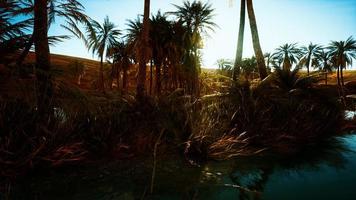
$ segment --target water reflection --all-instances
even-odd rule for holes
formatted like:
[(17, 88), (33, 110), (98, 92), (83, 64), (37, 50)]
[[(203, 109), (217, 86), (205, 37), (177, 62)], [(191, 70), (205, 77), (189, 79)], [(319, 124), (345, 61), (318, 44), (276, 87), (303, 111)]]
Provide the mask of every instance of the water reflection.
[[(295, 184), (301, 180), (306, 180), (304, 176), (316, 176), (314, 185), (324, 184), (318, 181), (323, 181), (317, 177), (320, 176), (331, 179), (335, 182), (341, 178), (332, 172), (343, 171), (345, 176), (352, 175), (349, 180), (356, 181), (353, 171), (355, 164), (356, 156), (353, 150), (356, 144), (356, 136), (349, 136), (347, 139), (337, 138), (326, 141), (320, 144), (304, 149), (306, 150), (292, 156), (271, 156), (242, 158), (238, 158), (231, 163), (231, 168), (225, 168), (224, 172), (229, 179), (224, 181), (226, 186), (237, 191), (235, 193), (239, 200), (262, 199), (280, 199), (281, 189), (281, 184), (275, 184), (282, 181), (285, 185), (294, 185), (298, 189), (302, 189), (297, 193), (303, 193), (306, 186)], [(218, 165), (210, 164), (210, 166), (205, 168), (211, 169), (206, 174), (213, 174), (215, 170), (220, 170), (224, 169)], [(339, 193), (335, 191), (326, 190), (325, 194), (319, 194), (315, 192), (309, 195), (315, 195), (313, 199), (317, 199), (328, 194), (328, 192)], [(293, 199), (289, 197), (294, 196), (293, 191), (289, 194), (285, 194), (284, 198)], [(347, 198), (338, 197), (338, 199), (348, 199), (346, 194), (343, 196)], [(331, 185), (324, 189), (333, 189)], [(355, 193), (351, 189), (346, 192)], [(301, 196), (309, 197), (308, 193)], [(268, 191), (265, 190), (267, 186)], [(222, 191), (215, 191), (219, 193)], [(215, 195), (210, 195), (210, 197)]]
[(265, 199), (347, 199), (351, 196), (355, 196), (356, 192), (353, 188), (356, 178), (354, 171), (356, 167), (356, 153), (352, 151), (356, 150), (356, 136), (351, 135), (344, 138), (336, 138), (311, 147), (293, 156), (281, 156), (267, 155), (259, 157), (241, 157), (231, 161), (219, 162), (210, 162), (201, 167), (195, 167), (188, 164), (184, 159), (177, 156), (171, 156), (163, 158), (158, 162), (154, 193), (150, 195), (148, 191), (150, 180), (152, 163), (151, 159), (132, 161), (135, 163), (120, 163), (93, 169), (82, 169), (75, 171), (58, 172), (41, 177), (35, 177), (15, 186), (12, 192), (12, 199), (170, 199), (238, 199), (242, 200)]

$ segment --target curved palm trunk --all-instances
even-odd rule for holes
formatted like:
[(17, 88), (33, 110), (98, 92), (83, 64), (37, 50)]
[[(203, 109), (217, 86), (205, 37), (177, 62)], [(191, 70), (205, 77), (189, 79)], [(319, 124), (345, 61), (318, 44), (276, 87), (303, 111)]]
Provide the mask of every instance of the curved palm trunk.
[(52, 88), (50, 72), (50, 52), (48, 42), (48, 21), (47, 4), (47, 0), (34, 0), (34, 31), (33, 35), (35, 48), (36, 62), (38, 85), (38, 91), (37, 98), (38, 107), (40, 114), (45, 114), (49, 112), (49, 108), (50, 100), (52, 96)]
[(143, 36), (142, 34), (143, 40), (143, 54), (141, 55), (138, 72), (138, 76), (136, 92), (136, 96), (138, 100), (142, 100), (145, 95), (145, 91), (146, 73), (146, 59), (148, 52), (149, 29), (149, 20), (150, 4), (150, 0), (145, 0), (144, 6), (144, 10), (143, 29)]
[(256, 56), (257, 64), (259, 72), (260, 78), (262, 80), (267, 77), (267, 73), (266, 66), (264, 61), (264, 57), (262, 51), (259, 40), (257, 25), (253, 7), (252, 0), (247, 0), (247, 8), (249, 19), (252, 36), (254, 51)]
[(235, 81), (237, 78), (237, 76), (240, 72), (240, 66), (239, 66), (242, 60), (243, 46), (244, 31), (245, 23), (246, 2), (246, 0), (241, 0), (240, 16), (240, 20), (238, 37), (237, 48), (235, 58), (233, 74), (233, 80)]

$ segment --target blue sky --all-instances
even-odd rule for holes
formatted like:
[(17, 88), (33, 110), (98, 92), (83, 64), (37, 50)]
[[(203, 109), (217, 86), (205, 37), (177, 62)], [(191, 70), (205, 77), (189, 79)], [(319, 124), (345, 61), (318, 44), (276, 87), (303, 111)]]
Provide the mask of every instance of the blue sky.
[[(300, 46), (306, 45), (311, 41), (322, 45), (326, 45), (332, 40), (345, 40), (350, 36), (356, 37), (356, 0), (253, 0), (260, 39), (263, 52), (272, 52), (275, 48), (284, 43), (293, 43), (297, 42)], [(209, 68), (214, 67), (216, 60), (222, 58), (233, 59), (235, 54), (239, 22), (239, 15), (240, 5), (239, 0), (209, 0), (215, 10), (215, 15), (214, 19), (215, 23), (219, 25), (215, 32), (210, 32), (209, 37), (205, 37), (204, 41), (203, 58), (203, 66)], [(87, 15), (101, 23), (106, 15), (122, 30), (126, 29), (127, 19), (135, 19), (137, 15), (143, 13), (143, 0), (78, 0), (85, 6)], [(58, 44), (54, 47), (51, 47), (51, 52), (55, 53), (95, 59), (87, 50), (84, 45), (80, 40), (74, 38)], [(156, 13), (159, 9), (163, 12), (175, 10), (173, 4), (181, 5), (183, 0), (151, 0), (151, 13)], [(244, 57), (249, 57), (253, 55), (252, 41), (249, 26), (248, 18), (246, 15), (246, 20), (244, 46)], [(50, 34), (55, 35), (69, 34), (57, 24), (51, 28)], [(61, 19), (56, 22), (61, 24)]]

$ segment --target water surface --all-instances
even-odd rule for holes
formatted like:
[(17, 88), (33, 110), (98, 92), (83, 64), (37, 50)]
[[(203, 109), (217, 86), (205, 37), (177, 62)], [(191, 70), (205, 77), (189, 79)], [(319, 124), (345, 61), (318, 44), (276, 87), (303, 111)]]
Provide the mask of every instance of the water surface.
[(322, 145), (313, 147), (297, 155), (291, 156), (271, 156), (240, 158), (229, 161), (207, 163), (199, 167), (190, 165), (183, 159), (178, 156), (166, 156), (158, 161), (157, 174), (155, 181), (153, 194), (148, 193), (151, 179), (152, 162), (150, 158), (124, 162), (120, 162), (100, 167), (89, 167), (63, 171), (49, 172), (45, 175), (34, 177), (15, 186), (12, 195), (13, 199), (105, 199), (120, 199), (124, 200), (139, 199), (238, 199), (268, 199), (272, 200), (279, 199), (299, 200), (316, 199), (327, 199), (350, 200), (356, 198), (356, 135), (350, 135), (334, 139)]

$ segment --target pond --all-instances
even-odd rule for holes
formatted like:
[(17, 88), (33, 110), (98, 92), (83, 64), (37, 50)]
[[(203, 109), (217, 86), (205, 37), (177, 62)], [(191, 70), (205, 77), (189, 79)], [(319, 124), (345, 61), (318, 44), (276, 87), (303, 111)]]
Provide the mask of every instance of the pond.
[(154, 183), (154, 193), (150, 194), (150, 189), (152, 162), (150, 158), (114, 163), (100, 167), (81, 167), (69, 170), (42, 173), (12, 187), (11, 199), (78, 199), (95, 200), (117, 199), (121, 200), (142, 199), (238, 199), (268, 199), (272, 200), (279, 199), (299, 200), (316, 199), (335, 199), (342, 200), (355, 199), (356, 193), (356, 135), (347, 135), (347, 136), (335, 138), (320, 145), (312, 147), (297, 155), (280, 157), (272, 156), (238, 158), (229, 161), (211, 162), (198, 166), (193, 166), (178, 156), (164, 156), (157, 161), (157, 172)]

